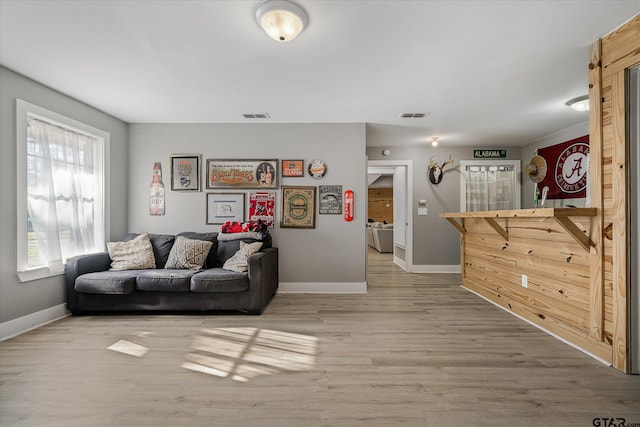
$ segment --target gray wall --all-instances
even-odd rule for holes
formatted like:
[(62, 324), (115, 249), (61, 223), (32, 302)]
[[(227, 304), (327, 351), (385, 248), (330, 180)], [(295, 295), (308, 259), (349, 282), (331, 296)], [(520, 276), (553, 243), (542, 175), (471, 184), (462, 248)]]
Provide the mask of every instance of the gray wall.
[[(305, 168), (312, 159), (322, 159), (328, 166), (327, 176), (320, 180), (309, 178), (279, 178), (279, 185), (343, 185), (343, 190), (353, 189), (356, 201), (354, 222), (345, 222), (341, 215), (316, 215), (316, 229), (281, 229), (277, 224), (272, 231), (274, 244), (280, 248), (280, 282), (313, 283), (350, 282), (365, 283), (365, 228), (366, 196), (365, 124), (130, 124), (129, 129), (129, 193), (128, 227), (130, 232), (174, 233), (182, 231), (217, 231), (219, 226), (205, 224), (205, 201), (207, 190), (194, 193), (166, 192), (166, 215), (153, 217), (148, 214), (148, 191), (152, 176), (153, 162), (162, 161), (164, 186), (169, 188), (169, 155), (180, 153), (201, 153), (204, 164), (205, 159), (305, 159)], [(278, 198), (276, 224), (281, 212), (281, 202)]]
[[(460, 212), (460, 160), (473, 160), (473, 148), (469, 147), (447, 148), (443, 143), (438, 147), (434, 148), (429, 145), (417, 146), (394, 147), (389, 156), (382, 156), (382, 147), (367, 147), (368, 160), (413, 160), (413, 205), (411, 214), (413, 221), (413, 264), (417, 266), (424, 265), (460, 265), (459, 233), (445, 220), (438, 217), (439, 212)], [(449, 158), (449, 153), (454, 161), (454, 167), (447, 166), (441, 183), (435, 186), (429, 182), (427, 176), (429, 156), (435, 155), (434, 159), (441, 163)], [(498, 147), (507, 150), (507, 159), (521, 159), (521, 147)], [(418, 203), (420, 199), (427, 200), (428, 216), (417, 216)], [(495, 148), (488, 145), (479, 148)]]
[[(589, 134), (589, 123), (587, 121), (542, 138), (528, 145), (522, 147), (522, 166), (528, 163), (535, 154), (536, 150), (542, 148), (557, 144)], [(522, 209), (534, 208), (534, 184), (528, 176), (523, 170), (522, 175)], [(568, 204), (580, 207), (585, 206), (585, 198), (579, 199), (547, 200), (544, 207), (562, 207)], [(576, 113), (579, 114), (587, 114), (585, 113)]]
[(127, 179), (127, 124), (97, 110), (14, 72), (4, 67), (0, 67), (0, 225), (0, 323), (4, 322), (65, 303), (63, 275), (23, 283), (19, 282), (16, 272), (17, 259), (16, 248), (16, 174), (16, 97), (110, 133), (110, 164), (117, 172), (111, 174), (110, 187), (111, 191), (110, 218), (111, 237), (121, 235), (126, 229), (126, 221), (127, 201), (126, 197)]

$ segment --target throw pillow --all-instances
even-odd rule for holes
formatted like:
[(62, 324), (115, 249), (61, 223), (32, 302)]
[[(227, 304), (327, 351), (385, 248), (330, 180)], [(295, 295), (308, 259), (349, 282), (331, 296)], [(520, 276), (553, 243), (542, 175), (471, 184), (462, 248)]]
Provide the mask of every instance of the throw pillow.
[(259, 250), (262, 246), (262, 242), (246, 243), (242, 241), (240, 243), (240, 249), (231, 257), (225, 262), (222, 268), (228, 270), (239, 272), (246, 272), (248, 269), (248, 258)]
[(129, 241), (109, 242), (107, 244), (109, 255), (112, 261), (110, 270), (115, 271), (143, 269), (151, 269), (155, 268), (155, 260), (153, 250), (148, 233), (144, 233)]
[(178, 235), (170, 252), (165, 268), (168, 269), (183, 269), (200, 270), (202, 269), (208, 254), (214, 242), (190, 239)]

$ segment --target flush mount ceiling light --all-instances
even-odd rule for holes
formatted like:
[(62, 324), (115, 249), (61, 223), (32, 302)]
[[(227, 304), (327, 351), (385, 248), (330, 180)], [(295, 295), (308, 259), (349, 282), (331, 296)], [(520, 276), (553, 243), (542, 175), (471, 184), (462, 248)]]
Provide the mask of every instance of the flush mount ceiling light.
[(432, 140), (431, 144), (434, 148), (435, 147), (438, 145), (438, 141), (439, 137), (438, 136), (434, 136), (432, 137), (431, 138), (431, 142)]
[(286, 42), (295, 39), (304, 29), (308, 23), (308, 18), (304, 10), (298, 5), (286, 0), (268, 0), (260, 5), (256, 11), (256, 19), (261, 28), (273, 39), (282, 42)]
[(572, 99), (566, 102), (566, 106), (567, 105), (574, 109), (578, 111), (588, 111), (589, 109), (589, 97), (588, 95), (584, 95)]

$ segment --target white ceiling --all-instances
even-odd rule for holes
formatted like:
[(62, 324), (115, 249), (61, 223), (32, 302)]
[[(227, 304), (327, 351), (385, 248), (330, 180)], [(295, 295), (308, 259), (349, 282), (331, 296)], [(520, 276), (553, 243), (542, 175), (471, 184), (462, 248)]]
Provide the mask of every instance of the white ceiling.
[[(588, 45), (640, 12), (640, 0), (531, 0), (507, 1), (297, 0), (309, 15), (310, 25), (297, 39), (289, 43), (274, 42), (255, 24), (255, 10), (262, 0), (173, 1), (77, 0), (0, 0), (0, 64), (130, 123), (257, 123), (367, 122), (369, 147), (424, 144), (430, 136), (439, 135), (441, 144), (485, 146), (524, 145), (542, 137), (588, 120), (588, 113), (578, 113), (563, 105), (568, 99), (587, 93)], [(399, 119), (406, 112), (430, 113), (426, 119)], [(242, 113), (270, 113), (271, 119), (244, 119)]]

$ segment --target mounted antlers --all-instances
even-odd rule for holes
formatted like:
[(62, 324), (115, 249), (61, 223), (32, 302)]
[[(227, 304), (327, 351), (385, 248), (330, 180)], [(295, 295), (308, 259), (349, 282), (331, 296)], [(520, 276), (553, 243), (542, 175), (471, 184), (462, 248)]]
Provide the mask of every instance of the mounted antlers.
[(429, 162), (428, 175), (429, 179), (432, 184), (438, 184), (442, 181), (443, 175), (443, 171), (446, 165), (453, 164), (453, 160), (451, 159), (451, 155), (449, 155), (449, 159), (444, 162), (440, 165), (433, 159), (434, 155), (429, 158)]

